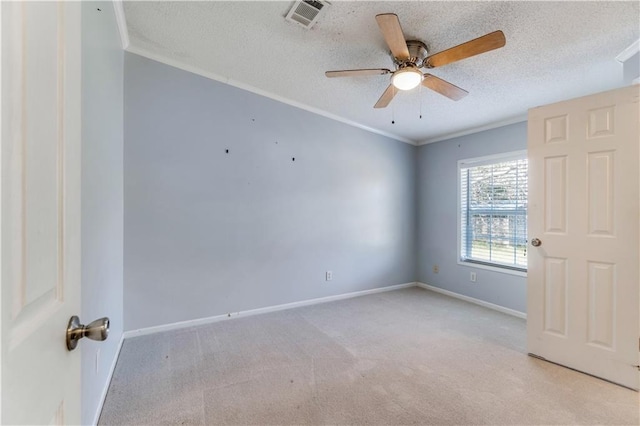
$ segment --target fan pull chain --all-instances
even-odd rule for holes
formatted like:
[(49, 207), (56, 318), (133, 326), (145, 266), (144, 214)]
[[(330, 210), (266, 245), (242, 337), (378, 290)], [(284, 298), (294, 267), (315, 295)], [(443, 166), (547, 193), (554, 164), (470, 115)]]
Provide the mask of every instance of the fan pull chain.
[(391, 112), (392, 110), (392, 119), (391, 123), (394, 124), (395, 124), (395, 105), (392, 105)]
[(422, 119), (422, 105), (423, 103), (422, 98), (423, 100), (422, 93), (422, 84), (420, 84), (419, 87), (419, 118)]

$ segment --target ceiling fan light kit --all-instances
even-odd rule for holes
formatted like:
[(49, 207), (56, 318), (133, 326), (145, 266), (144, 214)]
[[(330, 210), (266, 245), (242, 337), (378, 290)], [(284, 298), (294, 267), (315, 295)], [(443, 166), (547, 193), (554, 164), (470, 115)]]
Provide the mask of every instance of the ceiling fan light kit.
[(420, 85), (423, 79), (423, 75), (417, 67), (413, 66), (409, 66), (400, 69), (393, 73), (392, 78), (392, 83), (397, 89), (402, 90), (410, 90)]
[(402, 31), (397, 15), (390, 13), (376, 15), (376, 20), (389, 48), (396, 70), (392, 71), (388, 69), (364, 69), (328, 71), (324, 74), (329, 78), (338, 77), (363, 76), (391, 74), (391, 82), (373, 108), (384, 108), (390, 103), (398, 90), (407, 91), (421, 85), (455, 101), (459, 100), (466, 96), (468, 92), (446, 81), (428, 73), (423, 74), (419, 68), (431, 69), (464, 59), (502, 47), (507, 43), (503, 31), (495, 31), (438, 53), (428, 56), (427, 47), (424, 42), (417, 40), (406, 40)]

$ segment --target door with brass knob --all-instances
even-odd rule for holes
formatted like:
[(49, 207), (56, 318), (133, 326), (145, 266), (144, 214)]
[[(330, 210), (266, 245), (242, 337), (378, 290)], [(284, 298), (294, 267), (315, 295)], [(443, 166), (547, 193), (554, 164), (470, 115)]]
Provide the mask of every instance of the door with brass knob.
[(69, 322), (66, 334), (66, 342), (67, 348), (70, 352), (75, 349), (79, 340), (84, 337), (97, 341), (103, 341), (107, 339), (109, 332), (109, 318), (106, 317), (98, 319), (85, 326), (80, 323), (79, 317), (74, 315), (71, 318)]
[(640, 269), (637, 262), (640, 257), (640, 236), (638, 219), (640, 186), (640, 159), (639, 92), (637, 85), (622, 88), (529, 110), (528, 133), (528, 234), (533, 236), (527, 258), (527, 351), (539, 357), (635, 389), (640, 389), (638, 337), (640, 319), (639, 296)]
[(0, 31), (2, 68), (0, 125), (2, 129), (0, 180), (1, 239), (0, 320), (0, 369), (2, 377), (0, 385), (0, 424), (81, 424), (81, 351), (68, 352), (65, 343), (65, 327), (73, 314), (81, 310), (82, 238), (81, 182), (82, 102), (82, 4), (78, 2), (2, 2)]

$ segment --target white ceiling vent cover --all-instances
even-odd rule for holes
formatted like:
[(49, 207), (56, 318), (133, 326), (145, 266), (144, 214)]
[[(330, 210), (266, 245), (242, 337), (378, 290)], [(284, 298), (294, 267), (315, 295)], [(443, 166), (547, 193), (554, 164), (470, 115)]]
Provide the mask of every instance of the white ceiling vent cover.
[(297, 0), (285, 18), (287, 20), (299, 24), (308, 29), (309, 29), (317, 22), (319, 18), (324, 12), (329, 3), (325, 1), (305, 0)]

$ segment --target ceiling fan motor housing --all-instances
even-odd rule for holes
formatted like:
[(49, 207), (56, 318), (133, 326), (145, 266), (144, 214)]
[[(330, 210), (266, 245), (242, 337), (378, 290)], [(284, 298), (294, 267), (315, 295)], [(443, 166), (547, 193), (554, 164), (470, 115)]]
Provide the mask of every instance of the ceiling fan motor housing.
[(409, 58), (404, 61), (397, 60), (394, 56), (393, 60), (396, 65), (401, 68), (409, 64), (420, 67), (422, 61), (426, 58), (428, 53), (427, 46), (424, 42), (417, 40), (407, 40), (406, 42), (409, 53)]

